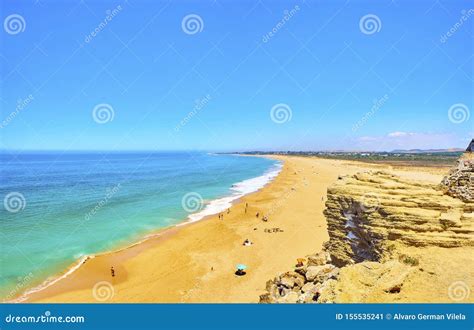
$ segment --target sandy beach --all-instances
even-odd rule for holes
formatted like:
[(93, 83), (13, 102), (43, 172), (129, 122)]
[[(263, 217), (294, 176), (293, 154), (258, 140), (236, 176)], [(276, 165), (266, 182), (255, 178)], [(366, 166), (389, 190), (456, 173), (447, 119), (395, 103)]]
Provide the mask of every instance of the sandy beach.
[[(89, 260), (75, 272), (42, 291), (31, 294), (25, 302), (99, 302), (93, 288), (105, 281), (109, 291), (106, 302), (258, 302), (259, 296), (265, 289), (265, 282), (276, 274), (294, 266), (297, 257), (303, 257), (321, 249), (328, 237), (325, 218), (323, 214), (327, 188), (340, 176), (374, 168), (384, 168), (405, 177), (434, 182), (439, 182), (448, 169), (396, 167), (348, 161), (322, 159), (310, 157), (272, 156), (284, 162), (284, 167), (278, 177), (258, 192), (246, 196), (234, 204), (229, 213), (225, 213), (222, 221), (215, 215), (198, 222), (165, 230), (160, 235), (121, 251), (101, 255)], [(241, 263), (248, 266), (246, 276), (235, 276), (235, 266)], [(244, 239), (249, 239), (254, 245), (243, 246)], [(115, 268), (115, 276), (111, 277), (111, 266)], [(262, 220), (263, 216), (269, 217), (267, 223)], [(245, 204), (249, 207), (245, 213)]]

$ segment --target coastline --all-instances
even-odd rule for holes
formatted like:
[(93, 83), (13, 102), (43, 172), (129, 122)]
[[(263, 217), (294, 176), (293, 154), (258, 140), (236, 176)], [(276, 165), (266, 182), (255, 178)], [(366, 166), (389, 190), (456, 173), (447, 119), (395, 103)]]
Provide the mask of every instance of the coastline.
[[(159, 241), (168, 235), (171, 235), (182, 227), (191, 225), (198, 222), (206, 220), (222, 212), (238, 203), (242, 197), (256, 193), (272, 182), (279, 174), (283, 168), (284, 162), (280, 161), (272, 166), (260, 176), (243, 180), (232, 185), (229, 190), (229, 194), (210, 200), (204, 207), (196, 212), (190, 214), (183, 220), (173, 225), (153, 230), (145, 234), (137, 240), (122, 244), (113, 249), (90, 255), (84, 255), (77, 259), (62, 271), (58, 272), (44, 280), (40, 283), (32, 286), (25, 290), (14, 289), (11, 291), (18, 291), (13, 295), (2, 302), (19, 303), (29, 300), (31, 296), (38, 294), (59, 282), (65, 279), (81, 268), (87, 261), (97, 258), (110, 256), (119, 253), (124, 253), (131, 249), (137, 249), (136, 252), (147, 247), (147, 244), (152, 244)], [(261, 180), (260, 185), (243, 187), (240, 191), (235, 187), (242, 186), (248, 182), (253, 182), (256, 180)], [(261, 157), (271, 159), (271, 157), (259, 156), (248, 156), (251, 157)], [(243, 156), (234, 153), (233, 156)], [(219, 208), (215, 205), (220, 203)]]
[[(210, 215), (198, 221), (163, 229), (151, 237), (122, 250), (100, 254), (89, 260), (67, 277), (42, 290), (29, 295), (25, 302), (99, 302), (94, 295), (94, 289), (98, 283), (109, 283), (113, 293), (107, 298), (106, 302), (257, 302), (259, 294), (264, 290), (266, 280), (276, 273), (293, 265), (296, 257), (302, 257), (320, 249), (328, 237), (325, 218), (322, 214), (327, 187), (341, 175), (350, 174), (362, 170), (387, 167), (373, 164), (362, 164), (351, 161), (329, 160), (313, 158), (270, 156), (285, 163), (279, 175), (261, 189), (234, 201), (229, 215), (224, 215), (224, 220), (218, 220), (216, 215)], [(244, 263), (249, 266), (248, 273), (245, 277), (234, 276), (233, 272), (237, 263)], [(241, 245), (246, 237), (255, 243), (248, 248)], [(268, 215), (269, 222), (261, 222), (262, 214)], [(116, 276), (111, 278), (110, 269), (112, 265), (116, 271)], [(249, 203), (249, 213), (244, 213), (245, 203)], [(276, 228), (282, 231), (267, 232)], [(258, 211), (260, 218), (254, 216)]]

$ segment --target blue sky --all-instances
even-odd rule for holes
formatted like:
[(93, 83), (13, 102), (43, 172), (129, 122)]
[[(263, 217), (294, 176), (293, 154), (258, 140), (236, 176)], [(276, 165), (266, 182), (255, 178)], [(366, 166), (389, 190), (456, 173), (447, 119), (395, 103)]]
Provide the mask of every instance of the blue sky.
[(5, 0), (1, 5), (2, 30), (0, 50), (1, 72), (2, 148), (20, 150), (264, 150), (389, 150), (396, 149), (465, 147), (474, 134), (474, 90), (473, 86), (474, 10), (470, 1), (309, 1), (124, 1), (34, 1)]

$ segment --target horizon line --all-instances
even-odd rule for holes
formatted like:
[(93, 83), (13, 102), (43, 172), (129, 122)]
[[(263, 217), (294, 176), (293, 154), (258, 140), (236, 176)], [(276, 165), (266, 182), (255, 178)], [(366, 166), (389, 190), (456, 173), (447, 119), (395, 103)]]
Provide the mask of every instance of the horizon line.
[(121, 150), (93, 149), (72, 149), (68, 150), (60, 149), (25, 149), (21, 150), (15, 149), (0, 149), (0, 153), (27, 153), (31, 152), (44, 153), (50, 152), (67, 153), (100, 153), (104, 152), (111, 153), (121, 153), (144, 152), (154, 153), (171, 152), (191, 152), (214, 153), (236, 154), (241, 153), (285, 153), (289, 152), (296, 153), (307, 153), (330, 152), (347, 152), (364, 153), (368, 152), (375, 153), (389, 153), (405, 151), (419, 151), (460, 152), (464, 151), (466, 148), (456, 147), (449, 148), (430, 148), (424, 149), (418, 148), (406, 149), (380, 150), (354, 150), (342, 149), (322, 150), (324, 149), (316, 150), (282, 150), (284, 149), (274, 150), (257, 149), (247, 150), (216, 150), (194, 149), (163, 149), (159, 150), (141, 149), (125, 149)]

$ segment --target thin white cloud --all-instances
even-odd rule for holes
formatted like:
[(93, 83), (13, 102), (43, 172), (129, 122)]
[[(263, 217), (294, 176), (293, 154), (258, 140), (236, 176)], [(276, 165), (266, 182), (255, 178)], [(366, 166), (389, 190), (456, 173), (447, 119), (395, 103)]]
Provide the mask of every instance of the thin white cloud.
[(409, 132), (405, 132), (398, 131), (390, 133), (387, 135), (390, 137), (397, 137), (412, 136), (417, 134), (415, 133)]

